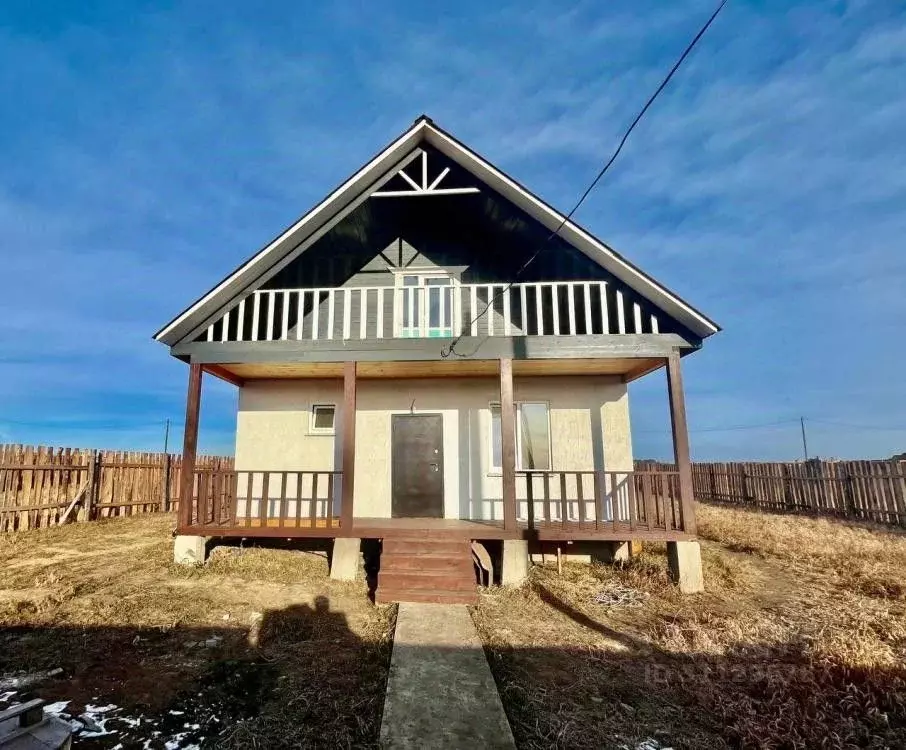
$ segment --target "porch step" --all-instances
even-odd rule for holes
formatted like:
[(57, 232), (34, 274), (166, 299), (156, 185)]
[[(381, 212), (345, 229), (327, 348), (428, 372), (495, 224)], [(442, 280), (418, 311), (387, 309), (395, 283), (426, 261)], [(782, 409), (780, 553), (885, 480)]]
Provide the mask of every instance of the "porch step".
[(394, 572), (411, 571), (438, 571), (442, 572), (455, 571), (471, 571), (473, 566), (471, 557), (465, 558), (458, 556), (452, 557), (448, 554), (420, 553), (411, 555), (383, 552), (382, 557), (382, 566), (385, 561)]
[(400, 602), (451, 603), (477, 604), (476, 581), (470, 541), (464, 540), (410, 538), (406, 539), (384, 539), (375, 598), (378, 603)]
[(383, 539), (382, 549), (383, 553), (407, 555), (426, 554), (456, 556), (464, 547), (469, 548), (470, 540), (463, 540), (412, 538), (399, 538), (395, 537)]
[(379, 575), (379, 584), (387, 590), (422, 590), (433, 591), (437, 590), (452, 591), (473, 591), (475, 587), (475, 577), (472, 570), (464, 571), (461, 569), (449, 571), (381, 571)]

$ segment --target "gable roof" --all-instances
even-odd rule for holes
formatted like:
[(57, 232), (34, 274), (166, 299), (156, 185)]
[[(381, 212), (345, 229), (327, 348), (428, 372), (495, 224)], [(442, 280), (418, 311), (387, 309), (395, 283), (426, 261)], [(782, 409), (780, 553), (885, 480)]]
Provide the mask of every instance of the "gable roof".
[(427, 142), (520, 208), (552, 232), (562, 225), (557, 235), (576, 248), (702, 338), (721, 330), (718, 325), (583, 228), (549, 205), (438, 126), (427, 115), (421, 115), (413, 125), (319, 203), (156, 333), (154, 339), (172, 346), (217, 315), (239, 295), (247, 293), (261, 276), (286, 258), (303, 243), (315, 240), (338, 214), (367, 198), (371, 192), (414, 158), (419, 143)]

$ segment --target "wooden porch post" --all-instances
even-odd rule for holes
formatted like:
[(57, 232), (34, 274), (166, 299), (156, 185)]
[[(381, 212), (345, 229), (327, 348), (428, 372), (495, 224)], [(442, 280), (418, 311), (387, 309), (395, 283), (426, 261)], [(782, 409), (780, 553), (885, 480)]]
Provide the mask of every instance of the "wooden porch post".
[(512, 368), (512, 359), (506, 358), (500, 360), (501, 448), (504, 527), (508, 531), (514, 531), (517, 525), (515, 468), (516, 464), (515, 415)]
[(679, 485), (684, 531), (689, 534), (696, 534), (696, 524), (694, 507), (693, 482), (687, 424), (679, 353), (675, 350), (667, 359), (667, 380), (675, 463), (679, 474)]
[(192, 505), (194, 490), (194, 475), (197, 447), (200, 408), (203, 372), (200, 364), (190, 364), (187, 395), (182, 458), (180, 470), (178, 527), (183, 528), (191, 526), (192, 518)]
[(356, 361), (344, 362), (343, 446), (342, 455), (342, 487), (341, 510), (341, 529), (348, 531), (352, 529), (354, 514), (353, 507), (354, 485), (356, 408)]

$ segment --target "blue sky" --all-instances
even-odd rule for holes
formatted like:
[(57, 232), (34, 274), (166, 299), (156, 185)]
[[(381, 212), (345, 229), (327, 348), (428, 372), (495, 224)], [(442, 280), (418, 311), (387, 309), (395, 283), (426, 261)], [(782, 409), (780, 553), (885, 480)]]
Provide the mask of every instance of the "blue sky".
[[(556, 206), (570, 208), (649, 93), (712, 9), (711, 2), (459, 2), (444, 11), (429, 3), (6, 2), (0, 4), (0, 270), (0, 441), (152, 450), (162, 447), (164, 419), (182, 422), (186, 369), (150, 338), (153, 332), (351, 173), (423, 111)], [(578, 213), (578, 220), (726, 328), (684, 365), (693, 453), (698, 459), (785, 459), (801, 455), (798, 416), (806, 416), (812, 454), (879, 458), (906, 449), (906, 125), (906, 10), (900, 2), (732, 2), (636, 132), (618, 163)], [(637, 456), (669, 454), (664, 377), (655, 374), (630, 389)], [(211, 452), (231, 451), (236, 397), (232, 387), (207, 381), (200, 447)]]

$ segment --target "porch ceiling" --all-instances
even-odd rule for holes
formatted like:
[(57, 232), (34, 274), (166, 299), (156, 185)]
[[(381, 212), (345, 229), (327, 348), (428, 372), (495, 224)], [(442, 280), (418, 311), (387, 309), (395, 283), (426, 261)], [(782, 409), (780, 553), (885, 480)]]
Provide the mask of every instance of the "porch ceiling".
[[(522, 360), (513, 360), (513, 374), (517, 376), (589, 375), (620, 375), (628, 382), (665, 365), (665, 359), (652, 357), (628, 357), (624, 358)], [(364, 379), (397, 378), (497, 377), (499, 364), (497, 360), (452, 359), (441, 361), (358, 361), (357, 376)], [(223, 363), (216, 367), (240, 380), (324, 378), (343, 378), (343, 362), (276, 362), (272, 363)]]

